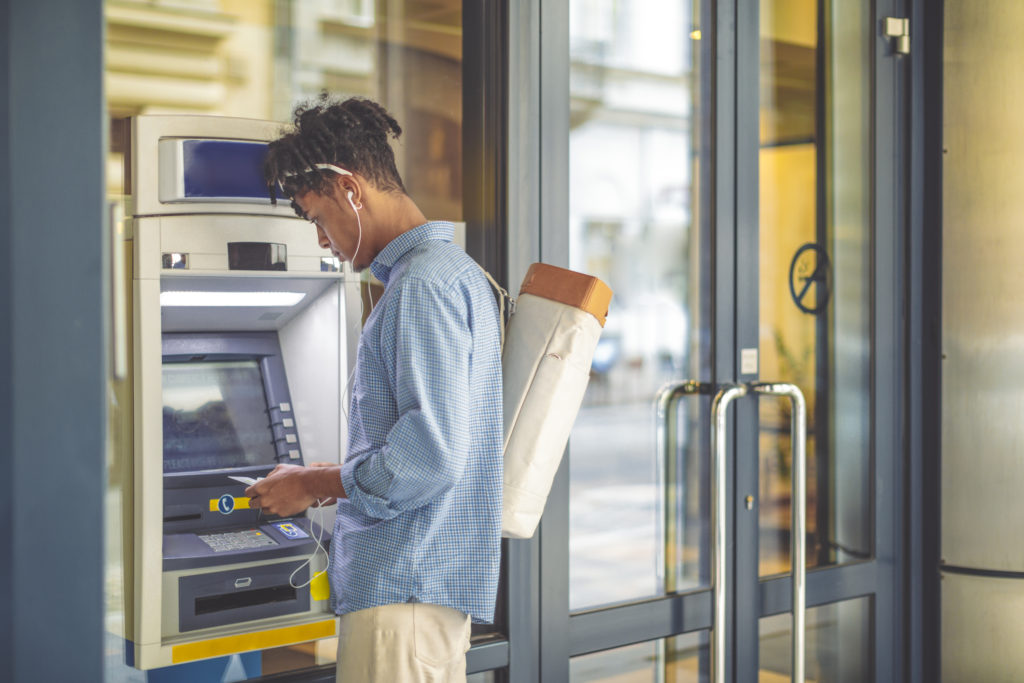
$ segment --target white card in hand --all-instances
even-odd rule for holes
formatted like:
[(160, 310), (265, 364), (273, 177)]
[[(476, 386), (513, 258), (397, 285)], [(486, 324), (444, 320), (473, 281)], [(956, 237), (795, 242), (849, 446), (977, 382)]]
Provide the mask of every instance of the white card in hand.
[(263, 479), (263, 477), (256, 479), (250, 478), (252, 477), (242, 476), (228, 475), (230, 479), (234, 480), (243, 484), (250, 486), (254, 484)]

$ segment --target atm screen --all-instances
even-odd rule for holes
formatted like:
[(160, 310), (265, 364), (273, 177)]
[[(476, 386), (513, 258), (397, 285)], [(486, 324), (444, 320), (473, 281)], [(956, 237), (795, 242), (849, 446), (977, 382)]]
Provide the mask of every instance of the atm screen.
[(260, 367), (256, 360), (164, 363), (162, 372), (163, 388), (163, 417), (164, 473), (171, 473), (274, 464), (276, 455)]
[(262, 172), (263, 162), (267, 152), (268, 144), (226, 140), (210, 140), (191, 139), (182, 141), (184, 199), (209, 198), (247, 198), (269, 202), (268, 191)]

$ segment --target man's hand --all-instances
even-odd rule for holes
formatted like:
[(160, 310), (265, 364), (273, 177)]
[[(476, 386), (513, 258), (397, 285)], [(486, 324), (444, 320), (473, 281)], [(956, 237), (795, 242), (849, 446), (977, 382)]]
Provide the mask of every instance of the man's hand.
[(346, 496), (340, 480), (340, 468), (337, 464), (327, 463), (314, 463), (309, 467), (279, 463), (266, 478), (247, 488), (244, 494), (250, 497), (250, 509), (264, 509), (269, 513), (284, 517), (293, 516), (302, 512), (319, 500), (321, 505), (332, 505), (338, 498)]
[(307, 467), (280, 463), (266, 478), (245, 489), (245, 495), (250, 497), (250, 508), (263, 510), (282, 517), (293, 516), (303, 512), (318, 499), (311, 491), (307, 477)]

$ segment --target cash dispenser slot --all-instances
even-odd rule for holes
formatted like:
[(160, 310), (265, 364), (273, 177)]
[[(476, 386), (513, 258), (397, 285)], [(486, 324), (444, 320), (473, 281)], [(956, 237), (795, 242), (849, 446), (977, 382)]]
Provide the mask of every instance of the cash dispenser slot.
[(186, 507), (183, 506), (182, 510), (174, 511), (165, 510), (164, 521), (165, 524), (184, 522), (194, 522), (202, 519), (202, 511), (194, 506)]
[(278, 616), (307, 612), (310, 607), (310, 593), (308, 585), (297, 589), (291, 583), (300, 586), (308, 582), (309, 570), (303, 561), (295, 561), (180, 577), (179, 582), (179, 630), (183, 632)]
[(296, 588), (290, 586), (272, 586), (260, 589), (246, 590), (235, 592), (195, 598), (195, 615), (202, 615), (279, 602), (288, 602), (296, 600)]

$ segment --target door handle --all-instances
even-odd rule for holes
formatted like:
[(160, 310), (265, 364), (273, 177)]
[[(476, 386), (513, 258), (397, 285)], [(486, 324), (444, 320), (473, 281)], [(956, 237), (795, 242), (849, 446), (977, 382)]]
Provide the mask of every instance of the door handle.
[(657, 460), (657, 483), (665, 495), (659, 497), (658, 519), (663, 531), (657, 537), (663, 540), (658, 544), (660, 556), (657, 563), (660, 574), (657, 579), (664, 585), (666, 594), (679, 590), (676, 584), (676, 571), (679, 562), (678, 551), (680, 545), (679, 526), (676, 514), (678, 507), (678, 489), (681, 478), (676, 466), (675, 448), (677, 441), (675, 435), (675, 423), (676, 407), (681, 398), (699, 394), (710, 394), (713, 388), (711, 384), (687, 380), (665, 384), (658, 392), (656, 400), (657, 452), (660, 456)]
[(732, 401), (747, 394), (747, 385), (723, 385), (713, 400), (711, 412), (712, 426), (711, 436), (712, 442), (712, 506), (711, 513), (713, 533), (712, 546), (712, 583), (714, 616), (712, 624), (712, 652), (711, 675), (713, 683), (725, 683), (726, 590), (726, 564), (727, 532), (725, 511), (727, 504), (726, 474), (727, 454), (727, 408)]
[[(727, 610), (726, 595), (726, 520), (727, 490), (725, 486), (727, 457), (726, 426), (727, 408), (732, 401), (747, 394), (747, 385), (723, 384), (712, 401), (711, 413), (712, 469), (711, 478), (712, 572), (711, 579), (713, 596), (711, 683), (725, 683), (725, 622)], [(656, 401), (657, 413), (657, 446), (660, 453), (658, 475), (665, 488), (660, 518), (665, 526), (664, 547), (664, 561), (658, 564), (663, 568), (666, 591), (672, 593), (675, 589), (677, 522), (675, 518), (677, 474), (675, 470), (675, 439), (671, 436), (677, 401), (686, 395), (711, 394), (713, 385), (692, 381), (666, 384), (658, 393)]]
[[(791, 383), (724, 384), (713, 398), (711, 410), (711, 476), (712, 574), (713, 610), (711, 656), (711, 683), (725, 683), (727, 593), (726, 589), (727, 531), (725, 511), (727, 507), (727, 410), (730, 403), (751, 393), (789, 397), (792, 403), (791, 426), (793, 450), (791, 555), (793, 589), (792, 681), (803, 682), (804, 676), (806, 589), (806, 402), (800, 389)], [(663, 567), (666, 591), (674, 592), (677, 524), (675, 517), (676, 483), (673, 425), (674, 409), (679, 399), (689, 395), (710, 393), (713, 385), (692, 381), (666, 384), (657, 394), (657, 445), (660, 453), (658, 475), (665, 488), (660, 518), (665, 526), (664, 559), (659, 565)]]
[(792, 469), (791, 554), (793, 601), (792, 636), (792, 680), (802, 683), (804, 678), (806, 587), (806, 403), (802, 392), (796, 385), (787, 383), (753, 383), (748, 386), (754, 393), (788, 397), (792, 402), (791, 425), (792, 451)]

